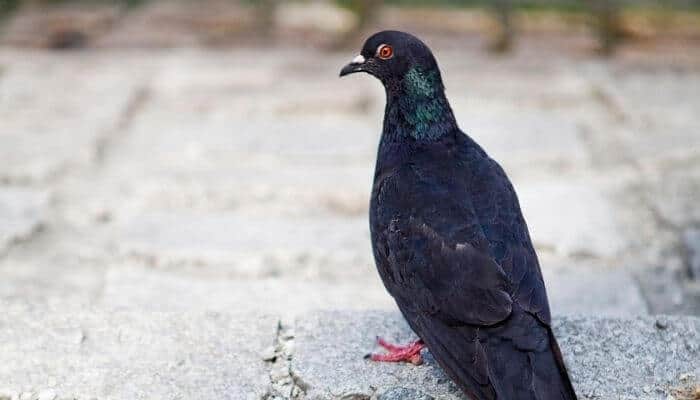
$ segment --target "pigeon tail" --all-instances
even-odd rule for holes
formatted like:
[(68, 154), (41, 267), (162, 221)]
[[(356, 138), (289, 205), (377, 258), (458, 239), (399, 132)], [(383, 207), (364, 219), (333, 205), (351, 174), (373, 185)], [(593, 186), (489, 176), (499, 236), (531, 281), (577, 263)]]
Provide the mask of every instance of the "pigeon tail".
[(578, 400), (565, 368), (558, 345), (549, 326), (543, 324), (532, 315), (519, 308), (507, 320), (500, 324), (490, 327), (462, 326), (449, 326), (434, 319), (419, 321), (419, 330), (428, 347), (440, 365), (455, 383), (474, 400)]

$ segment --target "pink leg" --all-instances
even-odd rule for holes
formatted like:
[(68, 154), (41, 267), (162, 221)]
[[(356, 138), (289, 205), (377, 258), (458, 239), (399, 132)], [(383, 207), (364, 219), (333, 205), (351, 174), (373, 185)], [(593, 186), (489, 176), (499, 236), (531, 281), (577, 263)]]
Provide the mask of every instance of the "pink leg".
[(378, 337), (377, 342), (380, 346), (386, 349), (389, 352), (385, 354), (370, 354), (366, 357), (373, 361), (384, 362), (409, 362), (415, 365), (419, 365), (423, 362), (420, 353), (425, 346), (421, 339), (404, 346), (394, 345)]

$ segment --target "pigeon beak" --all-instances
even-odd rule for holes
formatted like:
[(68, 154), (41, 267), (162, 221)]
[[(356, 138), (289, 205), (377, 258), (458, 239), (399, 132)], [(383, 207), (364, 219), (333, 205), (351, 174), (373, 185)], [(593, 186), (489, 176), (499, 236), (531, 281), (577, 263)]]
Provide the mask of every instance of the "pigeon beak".
[(363, 66), (367, 60), (361, 55), (357, 55), (351, 62), (341, 69), (339, 76), (342, 77), (349, 74), (363, 71)]

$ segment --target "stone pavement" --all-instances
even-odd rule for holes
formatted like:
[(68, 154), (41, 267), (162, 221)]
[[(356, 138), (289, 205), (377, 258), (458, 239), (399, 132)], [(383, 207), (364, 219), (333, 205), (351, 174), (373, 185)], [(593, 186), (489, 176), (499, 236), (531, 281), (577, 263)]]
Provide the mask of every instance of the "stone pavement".
[(206, 313), (85, 312), (66, 313), (59, 309), (46, 309), (5, 305), (0, 322), (0, 352), (2, 359), (0, 366), (0, 398), (79, 399), (103, 398), (110, 399), (185, 399), (189, 398), (232, 399), (259, 399), (268, 391), (267, 367), (260, 356), (260, 350), (272, 344), (277, 331), (277, 319), (253, 314), (234, 316)]
[[(338, 314), (381, 328), (371, 310), (395, 311), (372, 266), (366, 213), (384, 97), (378, 83), (360, 75), (337, 80), (338, 69), (351, 55), (294, 48), (247, 49), (92, 50), (70, 54), (0, 48), (0, 170), (0, 301), (5, 311), (0, 328), (0, 396), (53, 389), (57, 395), (108, 398), (239, 398), (235, 395), (328, 396), (323, 386), (307, 387), (288, 375), (270, 371), (308, 369), (303, 382), (321, 380), (300, 358), (260, 366), (255, 347), (273, 346), (296, 318), (308, 334), (300, 343), (334, 332), (313, 326), (318, 310), (351, 310), (357, 314)], [(551, 53), (540, 47), (524, 48), (508, 58), (490, 58), (474, 48), (441, 47), (434, 46), (443, 67), (449, 95), (462, 127), (484, 145), (513, 178), (540, 255), (554, 313), (571, 349), (568, 361), (581, 371), (591, 366), (575, 352), (582, 337), (597, 333), (625, 345), (617, 330), (654, 332), (644, 314), (700, 314), (700, 286), (694, 267), (698, 248), (700, 173), (699, 65), (677, 59), (653, 60), (620, 59), (605, 61)], [(643, 375), (626, 375), (629, 383), (650, 386), (649, 398), (669, 392), (687, 368), (662, 358), (670, 375), (657, 375), (652, 384)], [(602, 377), (582, 377), (582, 395), (594, 398), (620, 392)], [(70, 332), (78, 328), (94, 332), (96, 342), (85, 341), (83, 350), (71, 349)], [(174, 381), (166, 381), (167, 362), (177, 365), (180, 359), (167, 353), (172, 349), (188, 360)], [(365, 351), (374, 329), (345, 354)], [(127, 365), (137, 380), (124, 387), (121, 372)], [(241, 374), (261, 375), (267, 376), (262, 388)], [(132, 333), (121, 346), (116, 325)], [(696, 320), (672, 320), (692, 331)], [(246, 313), (270, 315), (271, 319), (245, 317)], [(159, 391), (171, 384), (178, 388), (172, 392)], [(683, 347), (678, 335), (667, 339)]]
[[(377, 350), (374, 335), (380, 335), (394, 341), (408, 341), (415, 337), (397, 312), (314, 312), (303, 314), (291, 325), (279, 325), (278, 319), (260, 314), (204, 312), (200, 313), (84, 310), (68, 313), (61, 309), (4, 304), (4, 313), (0, 317), (0, 380), (0, 399), (181, 399), (200, 398), (225, 399), (465, 399), (426, 352), (424, 365), (374, 363), (363, 358), (364, 354)], [(555, 328), (576, 389), (582, 399), (691, 399), (700, 371), (700, 319), (689, 317), (644, 317), (613, 319), (592, 317), (558, 318)]]
[[(592, 317), (558, 318), (554, 328), (571, 375), (573, 385), (581, 398), (624, 399), (663, 399), (667, 396), (692, 386), (700, 368), (697, 361), (700, 357), (700, 319), (669, 318), (657, 321), (653, 318), (611, 319)], [(295, 338), (290, 370), (297, 386), (303, 389), (308, 399), (432, 399), (465, 399), (429, 355), (422, 366), (371, 363), (359, 356), (358, 349), (368, 352), (381, 350), (373, 342), (375, 334), (394, 342), (406, 342), (415, 338), (404, 321), (397, 313), (376, 312), (352, 313), (331, 312), (306, 315), (299, 319), (294, 327)]]

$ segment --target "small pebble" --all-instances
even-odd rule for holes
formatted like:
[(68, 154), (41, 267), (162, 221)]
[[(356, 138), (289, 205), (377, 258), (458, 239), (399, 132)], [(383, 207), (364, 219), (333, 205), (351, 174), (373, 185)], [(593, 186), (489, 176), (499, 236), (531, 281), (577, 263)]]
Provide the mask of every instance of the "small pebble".
[(282, 366), (278, 368), (274, 368), (270, 373), (270, 376), (271, 380), (276, 382), (286, 378), (289, 377), (289, 371), (287, 367), (286, 366)]
[(293, 330), (291, 329), (287, 329), (282, 332), (281, 338), (285, 340), (293, 339), (295, 336), (295, 334)]
[(668, 320), (664, 317), (658, 317), (655, 324), (656, 328), (663, 330), (665, 330), (667, 327), (668, 329)]
[(681, 380), (683, 382), (694, 380), (695, 376), (695, 374), (693, 373), (683, 373), (679, 375), (679, 380)]
[(291, 358), (294, 353), (295, 349), (295, 345), (293, 341), (288, 342), (284, 343), (284, 352), (287, 356), (288, 359), (292, 359)]
[(262, 351), (261, 356), (263, 361), (274, 361), (276, 358), (276, 350), (274, 346), (269, 346)]
[(286, 377), (281, 379), (275, 382), (276, 384), (276, 385), (284, 387), (284, 386), (288, 386), (293, 384), (293, 380), (292, 377), (288, 376)]
[(55, 392), (52, 390), (44, 390), (39, 393), (38, 398), (37, 400), (55, 400), (57, 396)]
[(74, 343), (78, 345), (83, 343), (84, 342), (86, 338), (85, 334), (81, 328), (74, 333), (73, 338)]
[(107, 223), (111, 221), (113, 217), (109, 210), (101, 210), (97, 212), (96, 212), (94, 216), (95, 221), (99, 223)]

